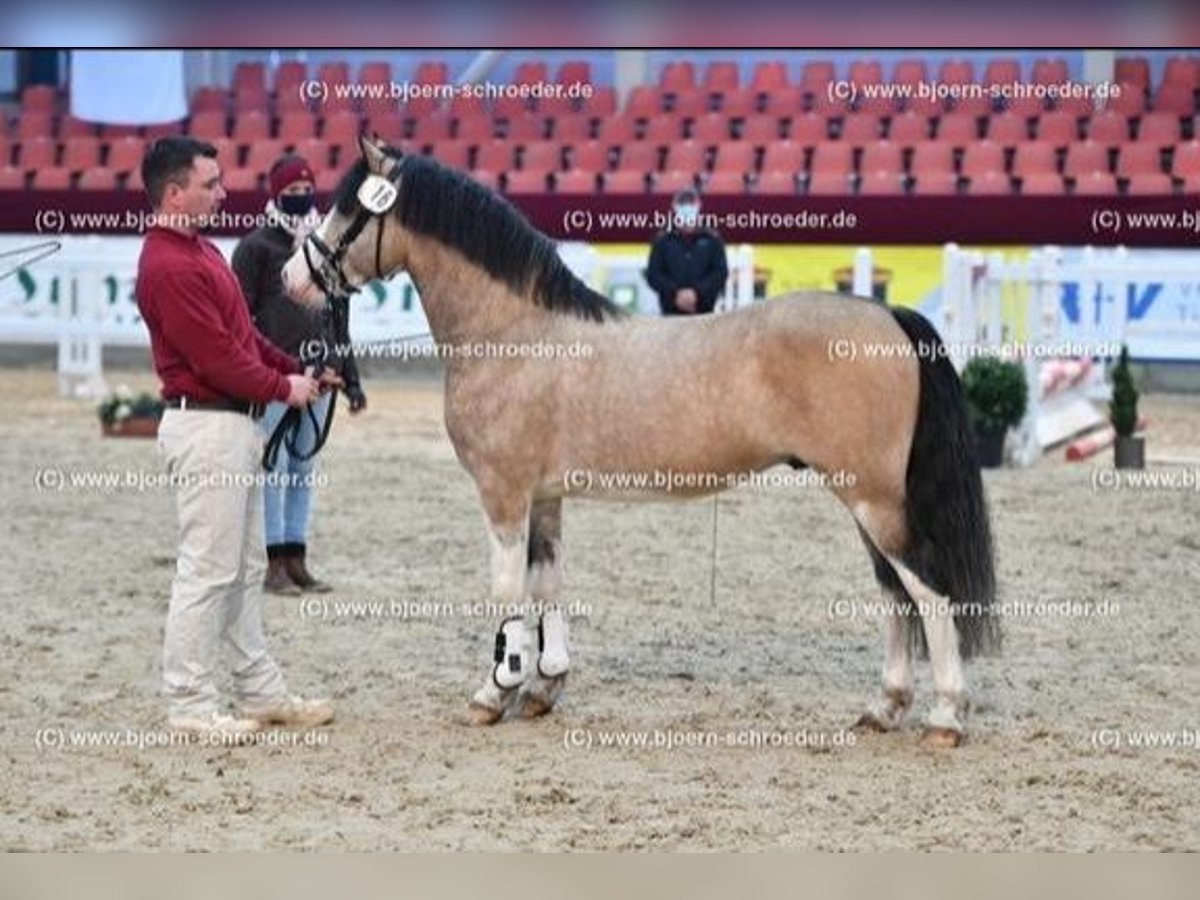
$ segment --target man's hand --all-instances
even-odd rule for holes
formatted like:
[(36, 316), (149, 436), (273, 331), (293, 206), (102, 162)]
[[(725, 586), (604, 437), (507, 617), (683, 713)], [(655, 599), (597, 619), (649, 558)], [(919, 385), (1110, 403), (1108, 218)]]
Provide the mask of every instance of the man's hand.
[(356, 382), (347, 385), (344, 390), (349, 402), (349, 410), (352, 415), (356, 415), (366, 409), (367, 405), (367, 398), (360, 385)]
[(675, 301), (677, 308), (689, 313), (695, 312), (697, 303), (697, 296), (694, 290), (690, 288), (682, 288), (676, 292)]
[(313, 401), (319, 394), (319, 386), (317, 381), (308, 374), (288, 374), (287, 378), (289, 383), (289, 393), (286, 403), (292, 407), (302, 407)]

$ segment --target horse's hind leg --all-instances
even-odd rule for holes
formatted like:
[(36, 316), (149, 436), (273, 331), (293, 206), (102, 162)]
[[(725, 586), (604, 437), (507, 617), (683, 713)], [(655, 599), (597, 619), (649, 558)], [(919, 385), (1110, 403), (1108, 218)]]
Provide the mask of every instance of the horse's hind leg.
[(530, 517), (528, 585), (532, 602), (542, 610), (538, 626), (538, 656), (534, 671), (525, 689), (521, 713), (527, 719), (549, 713), (562, 695), (569, 666), (567, 620), (559, 604), (562, 588), (561, 499), (534, 502)]
[(870, 537), (860, 527), (860, 533), (871, 557), (887, 611), (883, 619), (884, 655), (881, 695), (871, 703), (858, 721), (858, 727), (881, 731), (889, 731), (899, 727), (913, 703), (914, 689), (911, 654), (912, 642), (911, 631), (915, 610), (895, 570), (874, 545)]
[[(525, 599), (526, 567), (528, 548), (528, 499), (516, 496), (493, 496), (483, 493), (485, 512), (488, 520), (491, 549), (491, 600), (502, 609), (518, 609)], [(472, 718), (478, 724), (495, 724), (517, 702), (520, 687), (529, 679), (531, 672), (531, 638), (522, 615), (513, 615), (503, 620), (496, 637), (494, 664), (484, 683), (474, 694), (469, 707)]]

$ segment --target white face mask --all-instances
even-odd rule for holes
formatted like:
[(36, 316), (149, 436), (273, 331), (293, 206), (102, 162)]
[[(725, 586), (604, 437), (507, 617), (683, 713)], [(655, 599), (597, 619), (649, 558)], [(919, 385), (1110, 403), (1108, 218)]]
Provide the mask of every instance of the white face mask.
[(677, 223), (684, 227), (695, 227), (699, 219), (699, 213), (700, 209), (698, 204), (680, 204), (673, 207), (674, 214)]

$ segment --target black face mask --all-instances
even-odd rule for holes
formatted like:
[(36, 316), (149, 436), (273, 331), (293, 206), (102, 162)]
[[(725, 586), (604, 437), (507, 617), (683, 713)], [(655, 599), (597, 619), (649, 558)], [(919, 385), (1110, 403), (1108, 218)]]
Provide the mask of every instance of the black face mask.
[(278, 199), (277, 204), (282, 212), (290, 216), (303, 216), (313, 209), (315, 202), (315, 196), (311, 193), (299, 193), (297, 194), (281, 194)]

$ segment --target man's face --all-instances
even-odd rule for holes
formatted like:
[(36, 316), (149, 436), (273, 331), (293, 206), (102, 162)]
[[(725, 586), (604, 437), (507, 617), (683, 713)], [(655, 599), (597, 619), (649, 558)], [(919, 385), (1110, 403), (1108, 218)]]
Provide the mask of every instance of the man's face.
[(194, 159), (183, 184), (168, 183), (164, 198), (163, 211), (191, 223), (192, 228), (200, 227), (213, 217), (227, 195), (220, 182), (220, 171), (216, 160), (208, 157), (199, 156)]

